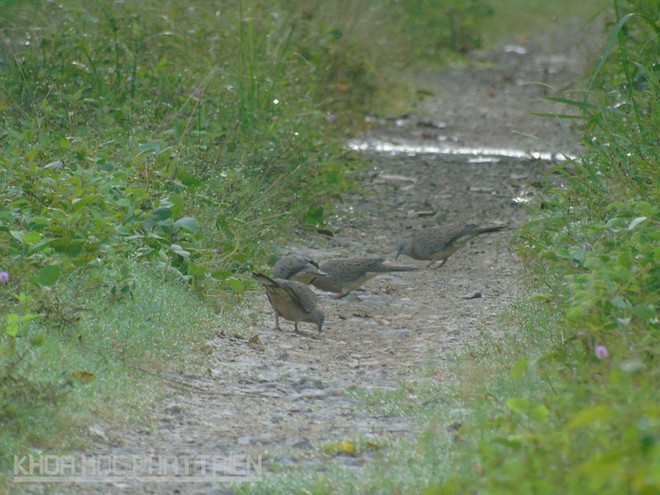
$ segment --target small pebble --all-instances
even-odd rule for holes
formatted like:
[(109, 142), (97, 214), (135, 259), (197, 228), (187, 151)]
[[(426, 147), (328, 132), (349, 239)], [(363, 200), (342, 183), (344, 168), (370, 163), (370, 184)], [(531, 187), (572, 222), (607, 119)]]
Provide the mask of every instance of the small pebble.
[(481, 298), (482, 296), (481, 292), (477, 291), (474, 291), (461, 296), (462, 298), (467, 300)]

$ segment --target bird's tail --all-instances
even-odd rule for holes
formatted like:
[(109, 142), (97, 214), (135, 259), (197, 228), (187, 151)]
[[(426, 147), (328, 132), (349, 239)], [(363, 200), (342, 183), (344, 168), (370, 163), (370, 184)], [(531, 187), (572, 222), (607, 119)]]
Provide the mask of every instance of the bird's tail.
[(475, 225), (471, 225), (468, 229), (467, 235), (477, 235), (487, 233), (496, 232), (510, 228), (506, 225), (502, 225), (485, 227), (478, 227)]
[(392, 265), (383, 263), (377, 266), (370, 270), (372, 272), (386, 273), (389, 272), (399, 272), (416, 271), (420, 269), (419, 267), (399, 265)]

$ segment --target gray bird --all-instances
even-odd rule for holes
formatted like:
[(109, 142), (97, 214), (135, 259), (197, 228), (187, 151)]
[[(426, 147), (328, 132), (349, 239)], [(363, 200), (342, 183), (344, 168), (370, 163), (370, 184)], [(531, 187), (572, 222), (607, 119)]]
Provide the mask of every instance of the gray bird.
[(273, 277), (278, 278), (297, 281), (308, 284), (317, 276), (326, 274), (319, 270), (319, 265), (307, 255), (301, 254), (291, 254), (283, 257), (277, 261), (273, 268)]
[(324, 313), (317, 305), (317, 296), (308, 286), (300, 282), (278, 278), (272, 278), (266, 275), (253, 272), (253, 276), (265, 289), (270, 303), (275, 313), (276, 321), (276, 329), (281, 330), (279, 323), (279, 316), (294, 322), (296, 332), (298, 332), (298, 322), (303, 322), (316, 323), (319, 333), (321, 333), (323, 323), (325, 319)]
[(449, 224), (440, 226), (417, 230), (411, 238), (398, 240), (396, 251), (396, 258), (403, 254), (418, 260), (431, 260), (430, 266), (436, 261), (441, 261), (438, 267), (442, 266), (451, 255), (478, 235), (502, 230), (508, 228), (504, 226), (479, 227), (475, 225)]
[(370, 279), (380, 274), (390, 272), (410, 271), (417, 270), (417, 268), (404, 266), (390, 265), (384, 263), (384, 258), (378, 258), (363, 257), (359, 258), (340, 258), (330, 260), (320, 265), (321, 271), (325, 273), (314, 278), (311, 284), (319, 289), (337, 294), (336, 298), (346, 297), (351, 291), (357, 289)]

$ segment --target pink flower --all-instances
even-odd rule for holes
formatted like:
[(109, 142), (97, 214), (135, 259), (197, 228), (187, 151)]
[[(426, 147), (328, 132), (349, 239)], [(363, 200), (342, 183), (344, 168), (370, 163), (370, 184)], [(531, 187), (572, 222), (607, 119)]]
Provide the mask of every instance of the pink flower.
[(598, 344), (595, 349), (595, 356), (599, 359), (604, 359), (608, 358), (609, 354), (607, 349), (604, 345), (600, 344)]
[(336, 118), (335, 114), (331, 113), (327, 113), (326, 117), (326, 121), (329, 123), (333, 123), (336, 119)]
[(8, 272), (4, 271), (3, 271), (1, 272), (0, 273), (0, 282), (5, 284), (8, 283), (9, 279), (9, 275)]

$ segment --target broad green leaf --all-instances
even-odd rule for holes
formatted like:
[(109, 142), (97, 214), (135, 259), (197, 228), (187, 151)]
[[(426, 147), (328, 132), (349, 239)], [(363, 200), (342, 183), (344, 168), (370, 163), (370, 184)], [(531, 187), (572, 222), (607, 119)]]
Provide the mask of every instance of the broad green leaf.
[(610, 299), (610, 303), (615, 307), (619, 309), (627, 309), (629, 305), (628, 301), (623, 297), (620, 295), (616, 295)]
[(196, 186), (200, 185), (204, 182), (185, 170), (179, 170), (177, 176), (182, 183), (187, 186)]
[(232, 290), (236, 292), (240, 292), (244, 290), (244, 283), (239, 279), (234, 277), (227, 279), (227, 282), (229, 286)]
[(23, 234), (23, 242), (26, 244), (31, 245), (36, 243), (40, 241), (41, 240), (41, 236), (42, 235), (37, 232), (30, 232)]
[(29, 314), (22, 315), (18, 321), (22, 323), (27, 322), (40, 317), (42, 315), (31, 313), (27, 313)]
[(577, 467), (577, 471), (584, 475), (589, 477), (591, 485), (595, 487), (600, 487), (605, 486), (611, 477), (616, 477), (623, 469), (622, 459), (617, 456), (608, 456), (598, 455), (589, 458)]
[(585, 309), (581, 306), (573, 306), (567, 311), (566, 316), (567, 320), (577, 320), (581, 319), (584, 315), (585, 313)]
[(532, 419), (536, 421), (547, 421), (549, 417), (549, 409), (544, 405), (542, 404), (535, 407), (530, 411), (529, 416)]
[(37, 276), (37, 280), (40, 285), (51, 286), (55, 284), (59, 277), (61, 273), (61, 267), (58, 265), (50, 265), (45, 267), (40, 270)]
[(29, 230), (40, 230), (51, 223), (50, 219), (46, 217), (32, 217), (27, 221), (26, 225)]
[(202, 277), (204, 276), (206, 271), (205, 270), (204, 266), (200, 265), (197, 265), (193, 263), (190, 263), (188, 267), (188, 273), (194, 277)]
[(150, 143), (144, 143), (138, 146), (138, 156), (149, 153), (159, 153), (162, 147), (161, 142), (154, 142)]
[(174, 226), (192, 233), (196, 232), (198, 228), (198, 222), (192, 217), (183, 217), (178, 220), (174, 222)]
[(572, 429), (586, 427), (590, 426), (597, 422), (606, 421), (611, 417), (612, 413), (610, 407), (605, 405), (598, 405), (583, 410), (576, 414), (568, 424), (568, 428)]
[(168, 206), (162, 206), (151, 211), (151, 214), (155, 216), (158, 220), (162, 221), (167, 219), (171, 217), (172, 215), (172, 209)]
[(308, 224), (316, 226), (322, 225), (325, 223), (324, 218), (324, 209), (323, 205), (320, 204), (311, 206), (303, 216), (303, 221)]
[(530, 400), (526, 398), (511, 398), (506, 401), (507, 407), (512, 411), (519, 414), (525, 415), (528, 413), (530, 406)]
[(54, 239), (50, 239), (46, 238), (34, 244), (30, 245), (28, 249), (28, 253), (31, 254), (35, 252), (48, 245), (54, 241)]
[(6, 319), (7, 325), (6, 332), (9, 336), (14, 337), (18, 334), (19, 327), (18, 325), (19, 319), (19, 315), (15, 313), (10, 313), (6, 315)]
[(526, 373), (530, 361), (526, 358), (524, 358), (517, 361), (512, 368), (511, 373), (512, 378), (517, 381), (521, 380)]
[(23, 244), (23, 234), (19, 231), (12, 230), (10, 233), (12, 236), (22, 244)]
[(124, 226), (122, 225), (117, 225), (115, 228), (115, 232), (123, 236), (128, 236), (134, 233), (134, 231), (130, 230)]
[(181, 194), (173, 194), (168, 197), (172, 204), (171, 207), (172, 211), (172, 215), (175, 217), (179, 216), (182, 213), (184, 204), (183, 197)]
[(174, 244), (170, 246), (170, 247), (173, 252), (182, 257), (185, 259), (188, 259), (191, 253), (180, 246), (176, 244)]
[(219, 270), (211, 273), (211, 277), (217, 280), (225, 280), (231, 277), (232, 275), (233, 274), (229, 271), (223, 270)]

